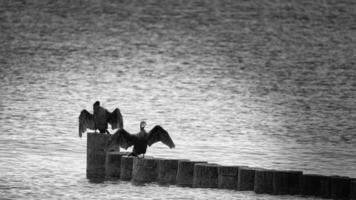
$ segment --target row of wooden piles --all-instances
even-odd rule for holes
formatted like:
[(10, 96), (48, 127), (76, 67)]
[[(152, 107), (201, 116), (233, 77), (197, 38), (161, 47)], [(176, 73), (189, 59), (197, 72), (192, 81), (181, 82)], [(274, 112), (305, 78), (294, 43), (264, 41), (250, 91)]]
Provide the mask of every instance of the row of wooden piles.
[(343, 199), (350, 200), (348, 199), (356, 200), (356, 180), (348, 177), (305, 174), (300, 171), (288, 171), (253, 168), (245, 166), (226, 166), (200, 161), (195, 161), (180, 159), (166, 159), (149, 157), (141, 158), (129, 157), (126, 152), (106, 152), (104, 150), (108, 135), (98, 134), (88, 134), (87, 153), (87, 176), (89, 179), (98, 178), (114, 178), (132, 182), (136, 184), (141, 184), (155, 182), (159, 184), (173, 184), (184, 187), (229, 189), (241, 191), (253, 191), (258, 194), (285, 195), (293, 195), (314, 196), (324, 198)]

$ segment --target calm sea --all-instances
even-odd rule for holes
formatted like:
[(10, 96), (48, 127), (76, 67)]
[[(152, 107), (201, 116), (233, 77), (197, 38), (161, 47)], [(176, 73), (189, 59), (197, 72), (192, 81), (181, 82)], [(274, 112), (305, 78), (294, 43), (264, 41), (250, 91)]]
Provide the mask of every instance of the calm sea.
[(139, 122), (146, 119), (149, 129), (158, 124), (167, 129), (177, 146), (172, 150), (161, 144), (156, 144), (149, 149), (147, 155), (158, 157), (202, 160), (227, 165), (242, 165), (275, 169), (301, 170), (305, 173), (356, 177), (356, 0), (265, 0), (257, 1), (235, 0), (100, 0), (0, 0), (0, 199), (304, 199), (300, 197), (257, 195), (252, 192), (242, 192), (226, 190), (181, 188), (174, 186), (164, 187), (153, 184), (141, 187), (120, 181), (107, 181), (103, 183), (92, 183), (86, 179), (86, 136), (78, 138), (78, 115), (83, 108), (91, 111), (93, 102), (99, 99), (109, 111), (119, 106), (124, 118), (125, 128), (132, 133), (139, 131)]

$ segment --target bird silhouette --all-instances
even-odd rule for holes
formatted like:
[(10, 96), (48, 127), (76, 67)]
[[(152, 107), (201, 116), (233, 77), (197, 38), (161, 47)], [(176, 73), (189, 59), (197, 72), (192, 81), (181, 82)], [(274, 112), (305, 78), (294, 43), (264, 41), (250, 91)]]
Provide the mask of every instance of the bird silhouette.
[(117, 107), (111, 114), (108, 110), (101, 106), (99, 101), (96, 101), (93, 105), (93, 114), (92, 114), (86, 110), (82, 110), (79, 116), (79, 137), (82, 137), (82, 134), (88, 129), (94, 130), (96, 132), (98, 129), (100, 133), (109, 133), (107, 129), (108, 127), (108, 122), (111, 126), (113, 130), (117, 128), (122, 129), (123, 127), (123, 121), (121, 113), (119, 109)]
[(161, 127), (162, 126), (157, 125), (147, 133), (145, 129), (146, 123), (147, 122), (141, 121), (140, 126), (140, 132), (136, 134), (131, 134), (123, 129), (119, 129), (116, 133), (112, 135), (108, 141), (107, 145), (107, 149), (114, 145), (118, 145), (122, 148), (127, 149), (133, 145), (133, 151), (128, 155), (137, 157), (141, 154), (145, 155), (148, 146), (150, 146), (155, 143), (159, 141), (166, 145), (170, 148), (174, 148), (175, 145), (171, 138), (166, 130)]

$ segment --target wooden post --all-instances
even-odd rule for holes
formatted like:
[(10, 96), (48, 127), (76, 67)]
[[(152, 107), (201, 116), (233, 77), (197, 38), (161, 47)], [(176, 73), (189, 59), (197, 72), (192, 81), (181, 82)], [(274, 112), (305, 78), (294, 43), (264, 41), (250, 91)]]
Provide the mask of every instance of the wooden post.
[(151, 182), (155, 182), (157, 180), (158, 172), (158, 159), (146, 157), (144, 158), (134, 158), (133, 163), (132, 178), (132, 182), (138, 184), (142, 184)]
[(88, 179), (104, 179), (105, 177), (105, 162), (106, 154), (105, 147), (106, 149), (106, 144), (110, 136), (109, 134), (93, 133), (88, 133), (87, 136), (87, 164), (86, 175)]
[(159, 184), (175, 184), (177, 175), (178, 165), (179, 160), (175, 159), (162, 159), (158, 160), (158, 175), (157, 180)]
[(259, 169), (255, 171), (254, 186), (254, 192), (258, 194), (266, 193), (267, 194), (273, 194), (273, 175), (274, 171), (272, 170), (263, 169)]
[(300, 194), (301, 181), (301, 177), (303, 173), (300, 171), (274, 171), (273, 176), (273, 194), (278, 195), (284, 195), (288, 194), (289, 195), (293, 195)]
[(127, 155), (128, 155), (128, 152), (121, 152), (115, 151), (111, 151), (106, 153), (106, 160), (105, 169), (106, 177), (113, 178), (120, 178), (121, 160), (122, 156)]
[(321, 197), (324, 198), (331, 198), (331, 177), (327, 176), (322, 176), (321, 183)]
[(178, 167), (176, 179), (176, 184), (180, 186), (187, 187), (191, 187), (193, 186), (193, 182), (194, 168), (195, 163), (207, 163), (203, 161), (195, 161), (183, 160), (179, 160), (178, 163)]
[(134, 157), (125, 155), (121, 157), (120, 175), (120, 177), (121, 180), (127, 180), (125, 181), (131, 180), (132, 176), (133, 162), (133, 158)]
[(331, 198), (336, 199), (349, 199), (350, 189), (350, 184), (351, 180), (349, 177), (333, 176), (332, 175), (331, 180), (330, 184), (331, 188), (330, 194), (331, 192)]
[(254, 186), (255, 170), (254, 168), (245, 167), (241, 167), (239, 168), (238, 177), (237, 190), (242, 191), (252, 191), (254, 190)]
[(323, 176), (319, 175), (310, 174), (307, 174), (303, 175), (301, 180), (302, 184), (301, 189), (301, 194), (305, 196), (317, 196), (321, 197), (322, 195), (322, 182)]
[(350, 183), (350, 200), (356, 200), (356, 179), (353, 179)]
[(219, 166), (218, 169), (218, 188), (225, 189), (236, 189), (237, 187), (238, 175), (239, 167), (237, 166)]
[(217, 188), (218, 186), (218, 169), (219, 165), (215, 164), (203, 163), (196, 163), (194, 167), (193, 183), (193, 187), (198, 188)]

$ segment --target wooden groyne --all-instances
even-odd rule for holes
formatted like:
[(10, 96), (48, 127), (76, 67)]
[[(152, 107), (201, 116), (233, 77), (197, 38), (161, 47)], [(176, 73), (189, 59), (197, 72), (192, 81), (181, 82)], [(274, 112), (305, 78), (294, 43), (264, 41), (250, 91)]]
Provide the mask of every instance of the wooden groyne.
[[(105, 168), (105, 173), (106, 177), (119, 178), (120, 178), (121, 173), (121, 164), (122, 160), (121, 157), (129, 154), (126, 152), (122, 152), (114, 151), (112, 152), (108, 152), (106, 153)], [(119, 165), (120, 167), (118, 167)]]
[(254, 186), (255, 170), (254, 168), (246, 167), (239, 167), (239, 169), (237, 181), (237, 190), (242, 191), (252, 191), (254, 190)]
[[(126, 155), (121, 157), (120, 176), (120, 179), (123, 180), (128, 181), (132, 179), (132, 173), (133, 159), (135, 158)], [(118, 167), (120, 166), (115, 166)]]
[(176, 184), (183, 187), (192, 187), (193, 185), (194, 167), (196, 163), (207, 163), (203, 161), (196, 161), (184, 160), (180, 160), (178, 163), (178, 168), (176, 178)]
[(176, 184), (176, 179), (178, 168), (178, 166), (179, 160), (175, 159), (160, 159), (158, 162), (158, 171), (157, 182), (160, 184)]
[(223, 189), (237, 189), (238, 174), (239, 170), (239, 166), (219, 166), (218, 169), (218, 188)]
[(110, 135), (102, 134), (88, 133), (87, 142), (87, 178), (90, 179), (106, 178), (130, 181), (135, 184), (142, 184), (154, 182), (166, 185), (168, 184), (186, 187), (205, 188), (214, 188), (227, 189), (241, 191), (253, 191), (258, 194), (283, 195), (299, 195), (308, 197), (310, 196), (326, 198), (352, 200), (356, 200), (356, 179), (347, 177), (335, 176), (328, 176), (309, 174), (304, 174), (300, 171), (291, 171), (275, 170), (259, 168), (253, 168), (245, 166), (224, 166), (203, 161), (193, 161), (182, 159), (166, 159), (150, 157), (141, 158), (133, 157), (129, 157), (126, 152), (105, 152), (105, 146)]
[(194, 165), (193, 180), (193, 187), (196, 188), (218, 188), (218, 171), (219, 165), (215, 164), (205, 163), (198, 163)]
[(104, 134), (100, 134), (88, 133), (87, 136), (87, 162), (86, 175), (88, 179), (102, 179), (106, 177), (105, 171), (106, 155), (105, 147), (110, 135)]
[(139, 158), (137, 158), (137, 157), (133, 159), (132, 174), (132, 182), (139, 184), (146, 183), (154, 182), (157, 180), (158, 172), (158, 163), (159, 159), (154, 159), (153, 157)]

